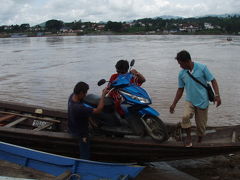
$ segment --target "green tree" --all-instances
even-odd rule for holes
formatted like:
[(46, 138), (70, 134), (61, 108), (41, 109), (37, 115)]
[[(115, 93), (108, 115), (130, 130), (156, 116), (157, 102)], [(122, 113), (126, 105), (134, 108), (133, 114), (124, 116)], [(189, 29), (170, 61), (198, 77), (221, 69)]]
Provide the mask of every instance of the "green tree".
[(0, 26), (0, 32), (5, 32), (4, 26)]
[(116, 22), (108, 21), (105, 27), (106, 30), (108, 30), (116, 32), (121, 32), (123, 27), (122, 23), (120, 22)]
[(20, 26), (18, 25), (11, 25), (11, 29), (10, 32), (20, 32)]
[(28, 24), (21, 24), (20, 27), (20, 31), (28, 31), (30, 27), (30, 25)]
[(63, 26), (63, 22), (58, 20), (50, 20), (46, 22), (46, 28), (48, 31), (55, 32), (59, 31)]

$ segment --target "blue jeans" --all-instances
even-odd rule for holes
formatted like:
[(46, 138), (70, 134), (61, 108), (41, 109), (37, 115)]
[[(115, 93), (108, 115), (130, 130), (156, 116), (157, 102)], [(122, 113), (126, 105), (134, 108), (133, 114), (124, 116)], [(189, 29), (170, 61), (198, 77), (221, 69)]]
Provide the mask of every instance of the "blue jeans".
[(85, 143), (83, 140), (84, 137), (82, 137), (81, 136), (79, 145), (80, 151), (80, 159), (84, 159), (89, 160), (90, 158), (90, 148), (89, 137), (85, 137), (87, 138), (87, 140)]

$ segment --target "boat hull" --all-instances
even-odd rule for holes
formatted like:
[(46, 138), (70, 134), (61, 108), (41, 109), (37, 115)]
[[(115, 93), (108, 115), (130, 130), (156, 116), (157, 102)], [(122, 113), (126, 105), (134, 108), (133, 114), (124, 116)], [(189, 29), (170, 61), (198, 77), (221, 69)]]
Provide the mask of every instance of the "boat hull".
[[(240, 150), (240, 126), (226, 127), (209, 127), (206, 136), (204, 136), (203, 143), (194, 143), (197, 141), (197, 137), (193, 135), (193, 147), (189, 148), (184, 147), (182, 141), (175, 141), (175, 132), (177, 125), (167, 126), (170, 132), (172, 132), (170, 139), (163, 143), (156, 142), (148, 137), (143, 138), (133, 137), (117, 138), (119, 137), (109, 137), (101, 135), (96, 135), (91, 137), (91, 159), (94, 160), (108, 162), (148, 162), (166, 160), (172, 160), (203, 157), (215, 155), (231, 153)], [(9, 127), (11, 122), (0, 127), (0, 141), (6, 142), (46, 152), (72, 157), (79, 157), (79, 144), (77, 139), (68, 134), (66, 128), (67, 116), (66, 112), (41, 108), (42, 110), (40, 115), (36, 114), (36, 109), (41, 109), (38, 107), (24, 105), (0, 102), (0, 110), (2, 113), (2, 119), (6, 116), (3, 111), (8, 113), (13, 112), (17, 112), (23, 114), (31, 114), (37, 117), (50, 117), (60, 121), (55, 127), (55, 129), (47, 129), (41, 130), (37, 129), (24, 129), (17, 125)]]
[(6, 143), (0, 142), (0, 159), (4, 160), (41, 171), (55, 176), (59, 176), (69, 171), (69, 175), (73, 175), (76, 177), (81, 177), (82, 180), (91, 180), (106, 179), (110, 179), (117, 180), (122, 178), (126, 179), (134, 178), (142, 171), (144, 167), (131, 165), (131, 164), (107, 163), (78, 159), (61, 156), (56, 155), (34, 150), (14, 145)]

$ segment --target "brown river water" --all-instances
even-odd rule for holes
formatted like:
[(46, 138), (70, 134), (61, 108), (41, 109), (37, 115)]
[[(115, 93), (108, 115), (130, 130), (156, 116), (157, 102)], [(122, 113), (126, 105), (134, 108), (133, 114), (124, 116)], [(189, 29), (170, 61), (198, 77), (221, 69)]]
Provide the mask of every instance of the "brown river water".
[(90, 88), (89, 93), (95, 93), (100, 94), (103, 87), (96, 86), (98, 80), (104, 78), (108, 79), (111, 74), (115, 72), (115, 63), (120, 59), (136, 60), (134, 68), (141, 72), (147, 81), (142, 85), (149, 93), (153, 101), (153, 107), (161, 113), (160, 118), (167, 122), (177, 122), (181, 120), (184, 98), (177, 105), (175, 114), (169, 114), (169, 107), (175, 95), (177, 87), (177, 76), (180, 68), (175, 59), (176, 53), (183, 49), (189, 50), (193, 60), (207, 65), (219, 83), (222, 101), (222, 105), (217, 108), (213, 105), (210, 105), (209, 112), (209, 119), (208, 124), (213, 126), (230, 125), (240, 124), (240, 113), (239, 109), (240, 99), (240, 36), (232, 36), (232, 41), (227, 41), (227, 36), (211, 36), (151, 35), (146, 36), (142, 35), (123, 35), (121, 36), (86, 36), (54, 37), (8, 38), (0, 39), (0, 100), (23, 103), (66, 110), (68, 97), (77, 81), (84, 81), (90, 84)]

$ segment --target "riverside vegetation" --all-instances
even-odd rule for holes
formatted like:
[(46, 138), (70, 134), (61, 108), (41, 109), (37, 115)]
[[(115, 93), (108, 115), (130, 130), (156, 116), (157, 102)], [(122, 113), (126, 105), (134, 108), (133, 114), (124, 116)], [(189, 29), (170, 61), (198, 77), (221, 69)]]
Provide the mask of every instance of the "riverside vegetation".
[(203, 17), (183, 18), (177, 17), (166, 19), (160, 17), (154, 18), (147, 18), (135, 20), (128, 22), (113, 22), (113, 21), (94, 23), (96, 22), (82, 22), (81, 20), (72, 22), (66, 23), (60, 20), (49, 20), (44, 23), (34, 26), (30, 26), (29, 24), (13, 25), (8, 26), (4, 25), (0, 26), (0, 37), (9, 37), (15, 33), (21, 33), (28, 36), (60, 35), (74, 35), (97, 34), (221, 34), (236, 35), (240, 35), (240, 15), (228, 15), (226, 16), (211, 16)]

